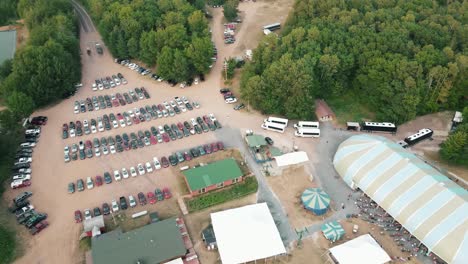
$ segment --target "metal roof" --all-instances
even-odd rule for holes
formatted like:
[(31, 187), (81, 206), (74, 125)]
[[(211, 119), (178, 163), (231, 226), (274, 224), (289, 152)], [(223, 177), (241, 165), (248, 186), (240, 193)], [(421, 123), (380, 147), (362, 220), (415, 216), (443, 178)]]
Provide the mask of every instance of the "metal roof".
[(228, 158), (226, 159), (217, 161), (206, 165), (183, 171), (185, 177), (189, 186), (192, 191), (199, 190), (203, 188), (237, 178), (243, 175), (241, 170), (236, 161), (232, 158)]
[(4, 62), (5, 60), (13, 58), (16, 50), (16, 30), (10, 30), (6, 31), (0, 31), (0, 64)]
[(120, 229), (107, 233), (101, 235), (92, 239), (92, 253), (93, 263), (98, 264), (103, 263), (124, 264), (141, 262), (142, 263), (159, 263), (171, 260), (186, 255), (186, 250), (178, 225), (177, 227), (176, 218), (171, 218), (155, 223), (146, 225), (137, 229), (123, 233)]
[(465, 263), (468, 258), (468, 192), (422, 160), (395, 143), (383, 137), (362, 134), (353, 136), (341, 143), (334, 157), (334, 166), (345, 182), (353, 188), (359, 188), (376, 202), (433, 252), (448, 263)]
[(249, 147), (258, 147), (267, 145), (267, 143), (264, 137), (259, 135), (249, 135), (245, 137)]

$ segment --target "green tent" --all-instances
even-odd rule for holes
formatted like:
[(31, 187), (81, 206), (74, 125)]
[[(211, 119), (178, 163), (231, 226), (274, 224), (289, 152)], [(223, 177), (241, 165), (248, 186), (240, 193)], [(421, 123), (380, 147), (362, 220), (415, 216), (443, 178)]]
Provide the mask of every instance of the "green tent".
[(342, 226), (336, 221), (331, 221), (333, 222), (330, 222), (323, 224), (321, 228), (324, 235), (327, 239), (333, 242), (334, 242), (342, 238), (345, 233), (345, 232)]

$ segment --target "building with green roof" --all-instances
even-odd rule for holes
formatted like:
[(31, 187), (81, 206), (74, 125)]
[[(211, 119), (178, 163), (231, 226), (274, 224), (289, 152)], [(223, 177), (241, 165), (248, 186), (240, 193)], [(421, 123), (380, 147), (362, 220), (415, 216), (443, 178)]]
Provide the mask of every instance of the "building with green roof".
[(243, 180), (243, 174), (235, 159), (231, 158), (220, 160), (206, 165), (190, 169), (183, 171), (184, 178), (190, 193), (193, 196), (213, 190), (234, 184)]
[(16, 42), (17, 34), (16, 30), (8, 30), (4, 31), (0, 31), (0, 64), (1, 64), (5, 61), (13, 58), (16, 50)]
[(151, 263), (160, 263), (165, 262), (182, 257), (187, 253), (179, 227), (177, 225), (176, 218), (172, 218), (150, 224), (134, 230), (126, 232), (122, 232), (122, 230), (118, 229), (108, 233), (92, 238), (92, 256), (94, 264), (108, 264), (106, 263), (119, 264), (140, 263), (144, 264)]

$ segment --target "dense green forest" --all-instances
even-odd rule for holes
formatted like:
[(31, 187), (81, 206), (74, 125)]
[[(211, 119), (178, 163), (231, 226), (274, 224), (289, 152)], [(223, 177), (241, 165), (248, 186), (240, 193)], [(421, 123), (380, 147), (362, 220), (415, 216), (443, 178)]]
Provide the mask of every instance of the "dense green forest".
[(142, 61), (150, 66), (157, 65), (157, 72), (165, 79), (179, 81), (185, 81), (194, 75), (207, 73), (212, 62), (213, 46), (207, 20), (203, 10), (205, 1), (165, 0), (156, 1), (150, 0), (83, 0), (109, 49), (115, 58), (133, 58)]
[(246, 64), (241, 81), (241, 96), (263, 112), (281, 114), (291, 118), (312, 118), (314, 98), (332, 99), (344, 96), (344, 105), (359, 102), (375, 112), (377, 121), (389, 121), (400, 123), (412, 119), (417, 115), (448, 109), (459, 109), (466, 105), (468, 94), (468, 28), (467, 22), (468, 6), (467, 1), (397, 0), (347, 1), (342, 0), (301, 0), (296, 2), (293, 13), (289, 17), (280, 37), (272, 34), (266, 37), (254, 52), (252, 63)]
[(0, 26), (3, 26), (8, 24), (13, 20), (17, 19), (18, 15), (16, 10), (17, 4), (17, 0), (3, 0), (1, 1), (0, 2)]
[(81, 80), (81, 68), (77, 21), (70, 2), (66, 0), (20, 0), (18, 4), (18, 14), (24, 19), (29, 32), (29, 38), (26, 45), (17, 51), (12, 62), (3, 67), (6, 72), (10, 71), (9, 75), (0, 82), (0, 94), (5, 100), (9, 110), (19, 118), (29, 115), (35, 108), (44, 106), (70, 95), (75, 89), (74, 85)]

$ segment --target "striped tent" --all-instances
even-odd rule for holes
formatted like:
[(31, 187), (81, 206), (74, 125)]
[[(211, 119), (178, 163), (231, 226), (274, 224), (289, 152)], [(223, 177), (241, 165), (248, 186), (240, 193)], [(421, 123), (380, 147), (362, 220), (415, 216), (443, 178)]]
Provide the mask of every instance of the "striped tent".
[(314, 214), (319, 215), (325, 214), (328, 209), (330, 202), (330, 196), (321, 189), (319, 188), (308, 188), (302, 193), (301, 198), (301, 200), (305, 208), (313, 212)]
[(432, 252), (448, 263), (467, 263), (468, 257), (468, 192), (422, 160), (397, 144), (383, 137), (363, 134), (353, 136), (341, 143), (334, 157), (333, 163), (338, 173), (349, 186), (354, 189), (359, 188), (384, 209)]
[(341, 225), (336, 221), (332, 221), (324, 224), (321, 226), (321, 229), (325, 237), (329, 240), (333, 242), (334, 242), (342, 238), (345, 233), (345, 231)]

